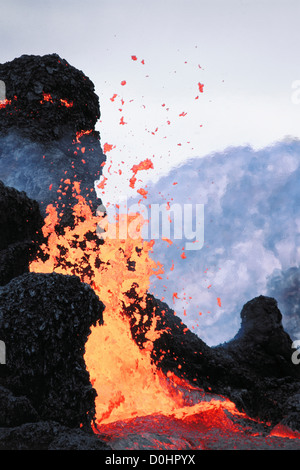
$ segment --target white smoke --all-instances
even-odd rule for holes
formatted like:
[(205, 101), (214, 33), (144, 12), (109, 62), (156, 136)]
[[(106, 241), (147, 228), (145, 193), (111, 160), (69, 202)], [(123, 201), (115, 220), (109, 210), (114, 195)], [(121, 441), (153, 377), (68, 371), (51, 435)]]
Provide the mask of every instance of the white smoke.
[(267, 281), (274, 271), (300, 265), (299, 233), (300, 225), (300, 185), (300, 142), (287, 140), (255, 152), (251, 147), (230, 148), (223, 152), (197, 159), (193, 159), (173, 170), (155, 184), (148, 184), (147, 204), (161, 203), (182, 204), (205, 204), (205, 226), (204, 245), (201, 250), (184, 251), (185, 240), (175, 240), (170, 244), (160, 239), (155, 240), (152, 258), (164, 264), (165, 273), (160, 280), (153, 277), (151, 291), (157, 298), (163, 298), (176, 312), (193, 332), (197, 333), (208, 345), (215, 345), (231, 339), (239, 329), (241, 307), (251, 298), (268, 292)]

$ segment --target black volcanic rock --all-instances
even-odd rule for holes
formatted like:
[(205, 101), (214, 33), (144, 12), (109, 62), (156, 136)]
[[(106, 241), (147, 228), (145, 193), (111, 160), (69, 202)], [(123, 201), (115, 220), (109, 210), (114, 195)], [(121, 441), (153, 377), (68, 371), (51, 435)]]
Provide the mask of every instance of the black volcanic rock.
[(99, 204), (94, 188), (94, 181), (101, 176), (101, 165), (105, 160), (100, 144), (99, 132), (95, 130), (95, 125), (100, 116), (99, 99), (95, 93), (93, 83), (82, 71), (78, 70), (56, 54), (50, 54), (45, 56), (25, 55), (0, 65), (0, 78), (6, 85), (7, 105), (0, 107), (0, 177), (4, 183), (26, 193), (29, 197), (38, 200), (44, 216), (47, 204), (54, 204), (63, 213), (75, 204), (72, 195), (74, 182), (80, 183), (81, 194), (94, 207)]
[(42, 234), (41, 229), (44, 222), (40, 212), (38, 203), (28, 198), (24, 192), (19, 192), (13, 188), (6, 187), (0, 180), (0, 286), (8, 283), (12, 278), (20, 275), (28, 271), (29, 261), (33, 259), (38, 249), (38, 244), (42, 239)]
[(4, 428), (0, 428), (0, 450), (102, 450), (111, 450), (110, 446), (91, 433), (87, 433), (80, 429), (74, 429), (60, 424), (54, 421), (40, 421), (35, 423), (29, 422), (17, 427)]
[(233, 357), (238, 358), (240, 364), (251, 366), (251, 370), (254, 375), (258, 377), (276, 377), (280, 378), (290, 376), (295, 376), (300, 378), (300, 369), (293, 364), (291, 357), (293, 351), (292, 346), (292, 341), (288, 334), (284, 331), (282, 324), (282, 316), (279, 310), (275, 299), (263, 296), (259, 296), (246, 303), (241, 312), (241, 326), (239, 331), (235, 337), (229, 342), (215, 349), (225, 351)]
[(33, 140), (47, 141), (58, 140), (67, 134), (76, 134), (77, 131), (93, 129), (100, 116), (99, 100), (94, 91), (94, 84), (83, 72), (70, 65), (67, 61), (56, 54), (49, 54), (44, 56), (30, 55), (25, 55), (0, 65), (0, 78), (6, 85), (6, 98), (11, 103), (1, 110), (1, 125), (0, 130), (2, 135), (9, 133), (14, 129)]
[(228, 386), (234, 383), (235, 389), (232, 395), (239, 396), (238, 390), (243, 390), (240, 396), (246, 410), (250, 412), (252, 416), (258, 416), (262, 419), (279, 422), (290, 413), (289, 406), (290, 397), (298, 393), (300, 386), (300, 367), (292, 362), (292, 340), (282, 327), (282, 316), (275, 299), (263, 296), (259, 296), (246, 303), (241, 312), (241, 327), (236, 336), (230, 341), (213, 349), (219, 357), (223, 357), (232, 361), (234, 365), (228, 372)]
[[(0, 366), (0, 385), (6, 388), (20, 401), (24, 396), (36, 412), (36, 419), (54, 421), (70, 427), (89, 426), (94, 417), (95, 409), (95, 391), (91, 386), (83, 355), (86, 341), (92, 325), (102, 322), (102, 314), (104, 307), (92, 289), (74, 276), (66, 276), (54, 273), (50, 274), (29, 273), (14, 279), (8, 284), (0, 289), (0, 337), (6, 346), (6, 364)], [(7, 423), (13, 426), (20, 423)]]
[[(211, 348), (204, 343), (199, 337), (192, 333), (175, 313), (168, 305), (157, 299), (152, 294), (147, 294), (145, 308), (138, 297), (135, 300), (129, 307), (124, 308), (124, 313), (129, 319), (132, 337), (141, 349), (145, 348), (149, 330), (155, 326), (155, 331), (159, 333), (159, 337), (154, 341), (152, 353), (152, 358), (156, 365), (165, 373), (169, 371), (175, 371), (176, 374), (194, 383), (201, 380), (201, 387), (209, 386), (210, 384), (207, 378), (207, 361), (212, 355)], [(134, 288), (127, 296), (135, 298)], [(135, 315), (136, 311), (140, 315)]]
[(16, 396), (9, 390), (2, 386), (0, 386), (0, 407), (1, 411), (0, 420), (0, 427), (12, 427), (21, 425), (25, 423), (32, 422), (36, 422), (38, 418), (38, 414), (27, 397), (23, 396)]

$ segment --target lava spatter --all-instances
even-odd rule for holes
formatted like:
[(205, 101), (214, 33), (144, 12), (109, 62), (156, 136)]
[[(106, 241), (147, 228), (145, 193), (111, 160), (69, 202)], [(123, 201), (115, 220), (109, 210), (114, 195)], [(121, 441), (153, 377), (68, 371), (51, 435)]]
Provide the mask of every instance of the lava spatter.
[[(66, 227), (63, 234), (57, 233), (55, 229), (59, 223), (59, 217), (53, 204), (48, 206), (43, 234), (47, 239), (47, 244), (42, 245), (43, 259), (37, 259), (29, 265), (32, 272), (54, 272), (79, 276), (83, 282), (90, 284), (105, 305), (104, 326), (94, 327), (86, 345), (85, 360), (94, 386), (98, 394), (96, 401), (97, 418), (106, 422), (156, 412), (175, 410), (181, 400), (180, 396), (175, 400), (163, 383), (163, 375), (158, 373), (150, 358), (151, 346), (151, 337), (155, 336), (155, 325), (147, 332), (148, 346), (141, 350), (133, 340), (127, 318), (122, 313), (124, 307), (130, 305), (131, 300), (127, 294), (133, 285), (139, 298), (145, 296), (150, 282), (150, 277), (161, 271), (148, 255), (154, 243), (145, 241), (140, 237), (134, 240), (105, 237), (105, 242), (101, 244), (97, 238), (88, 235), (96, 233), (99, 217), (94, 216), (90, 208), (80, 194), (79, 184), (72, 186), (78, 203), (74, 206), (75, 228)], [(134, 270), (129, 269), (128, 261), (134, 266)], [(133, 220), (136, 216), (130, 215)]]

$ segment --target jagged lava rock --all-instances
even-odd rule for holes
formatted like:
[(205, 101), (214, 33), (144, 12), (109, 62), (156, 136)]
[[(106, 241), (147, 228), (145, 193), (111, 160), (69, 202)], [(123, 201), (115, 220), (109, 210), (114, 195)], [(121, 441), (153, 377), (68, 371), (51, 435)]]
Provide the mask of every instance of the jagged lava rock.
[(83, 283), (75, 276), (66, 276), (54, 273), (50, 274), (29, 273), (14, 279), (8, 284), (0, 289), (0, 337), (6, 344), (6, 365), (0, 365), (0, 384), (9, 390), (17, 397), (25, 396), (36, 411), (40, 420), (53, 420), (70, 427), (89, 426), (94, 417), (96, 392), (91, 386), (84, 359), (84, 348), (92, 325), (101, 324), (104, 307), (94, 292), (88, 285)]
[[(0, 407), (1, 411), (0, 418), (0, 427), (13, 427), (21, 425), (28, 422), (36, 422), (38, 418), (38, 414), (32, 405), (27, 397), (23, 396), (16, 396), (9, 390), (2, 386), (0, 386)], [(2, 364), (0, 367), (1, 368), (5, 367)]]
[[(241, 404), (251, 416), (257, 416), (264, 420), (268, 420), (276, 424), (287, 418), (293, 411), (290, 406), (291, 397), (298, 394), (300, 387), (300, 369), (298, 365), (293, 363), (292, 358), (293, 351), (291, 338), (285, 331), (282, 325), (282, 315), (274, 298), (259, 296), (246, 303), (241, 312), (241, 326), (236, 336), (230, 341), (215, 348), (215, 352), (221, 357), (232, 362), (232, 367), (228, 371), (227, 384), (230, 388), (231, 396), (241, 400)], [(297, 423), (294, 419), (294, 430), (300, 430), (300, 423), (299, 418)]]
[(94, 189), (94, 182), (101, 175), (101, 164), (106, 160), (101, 148), (99, 132), (95, 130), (95, 125), (100, 116), (99, 99), (94, 90), (94, 85), (88, 77), (56, 54), (41, 55), (25, 55), (0, 65), (0, 78), (6, 85), (7, 105), (0, 107), (0, 176), (5, 184), (26, 192), (29, 197), (37, 200), (45, 212), (46, 206), (51, 203), (57, 205), (60, 211), (66, 212), (68, 207), (75, 202), (71, 200), (72, 188), (68, 182), (80, 182), (82, 195), (95, 206), (99, 204)]
[(80, 429), (69, 428), (54, 421), (40, 421), (35, 423), (29, 422), (16, 427), (6, 428), (0, 428), (0, 450), (99, 450), (103, 451), (111, 450), (110, 446), (101, 440), (92, 433), (87, 433)]
[(44, 223), (37, 202), (28, 198), (24, 192), (20, 192), (12, 188), (6, 187), (0, 180), (0, 286), (8, 283), (12, 278), (20, 275), (28, 271), (29, 262), (33, 259), (38, 249), (38, 245), (42, 239), (42, 234), (41, 229)]
[(67, 134), (76, 134), (77, 131), (93, 129), (100, 116), (99, 100), (94, 91), (94, 84), (83, 72), (70, 65), (67, 61), (55, 53), (42, 56), (34, 55), (25, 55), (0, 65), (0, 76), (6, 87), (6, 97), (11, 103), (8, 107), (3, 109), (0, 130), (2, 135), (8, 133), (15, 128), (23, 135), (35, 140), (46, 141), (57, 140)]
[(217, 349), (226, 351), (233, 356), (238, 357), (240, 364), (248, 364), (255, 375), (265, 377), (277, 377), (296, 376), (300, 378), (300, 369), (293, 364), (291, 357), (293, 351), (291, 339), (282, 326), (282, 315), (274, 298), (259, 296), (246, 303), (243, 307), (241, 313), (241, 326), (236, 336), (230, 341), (221, 346)]

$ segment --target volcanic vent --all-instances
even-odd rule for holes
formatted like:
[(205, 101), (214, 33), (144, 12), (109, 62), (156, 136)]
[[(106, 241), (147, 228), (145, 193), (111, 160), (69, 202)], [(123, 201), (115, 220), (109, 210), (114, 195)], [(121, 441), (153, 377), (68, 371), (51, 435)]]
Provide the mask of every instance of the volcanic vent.
[[(128, 220), (136, 222), (137, 238), (110, 236), (110, 225), (103, 214), (97, 214), (96, 208), (100, 203), (94, 190), (94, 182), (99, 178), (105, 159), (95, 125), (100, 116), (99, 104), (92, 81), (57, 54), (43, 56), (23, 56), (0, 66), (0, 78), (6, 85), (6, 101), (0, 106), (0, 172), (3, 183), (1, 189), (7, 210), (6, 223), (7, 235), (1, 246), (0, 256), (15, 263), (20, 249), (23, 254), (22, 263), (3, 280), (0, 292), (0, 338), (7, 345), (7, 362), (1, 365), (0, 398), (3, 410), (0, 432), (0, 448), (110, 448), (96, 436), (104, 437), (113, 448), (177, 448), (181, 449), (226, 448), (289, 447), (289, 439), (269, 437), (283, 435), (282, 428), (273, 429), (275, 425), (290, 426), (288, 437), (298, 437), (299, 426), (291, 396), (296, 400), (300, 379), (298, 369), (289, 362), (290, 339), (282, 329), (280, 313), (274, 300), (260, 297), (243, 308), (241, 333), (227, 345), (212, 349), (190, 332), (170, 308), (148, 293), (151, 276), (160, 273), (161, 267), (151, 260), (152, 242), (142, 240), (139, 214), (128, 214)], [(257, 347), (262, 367), (255, 367), (253, 355)], [(96, 234), (100, 223), (108, 235), (100, 239)], [(9, 239), (17, 228), (25, 235)], [(249, 352), (249, 362), (242, 354), (243, 349)], [(256, 341), (255, 327), (260, 331)]]

